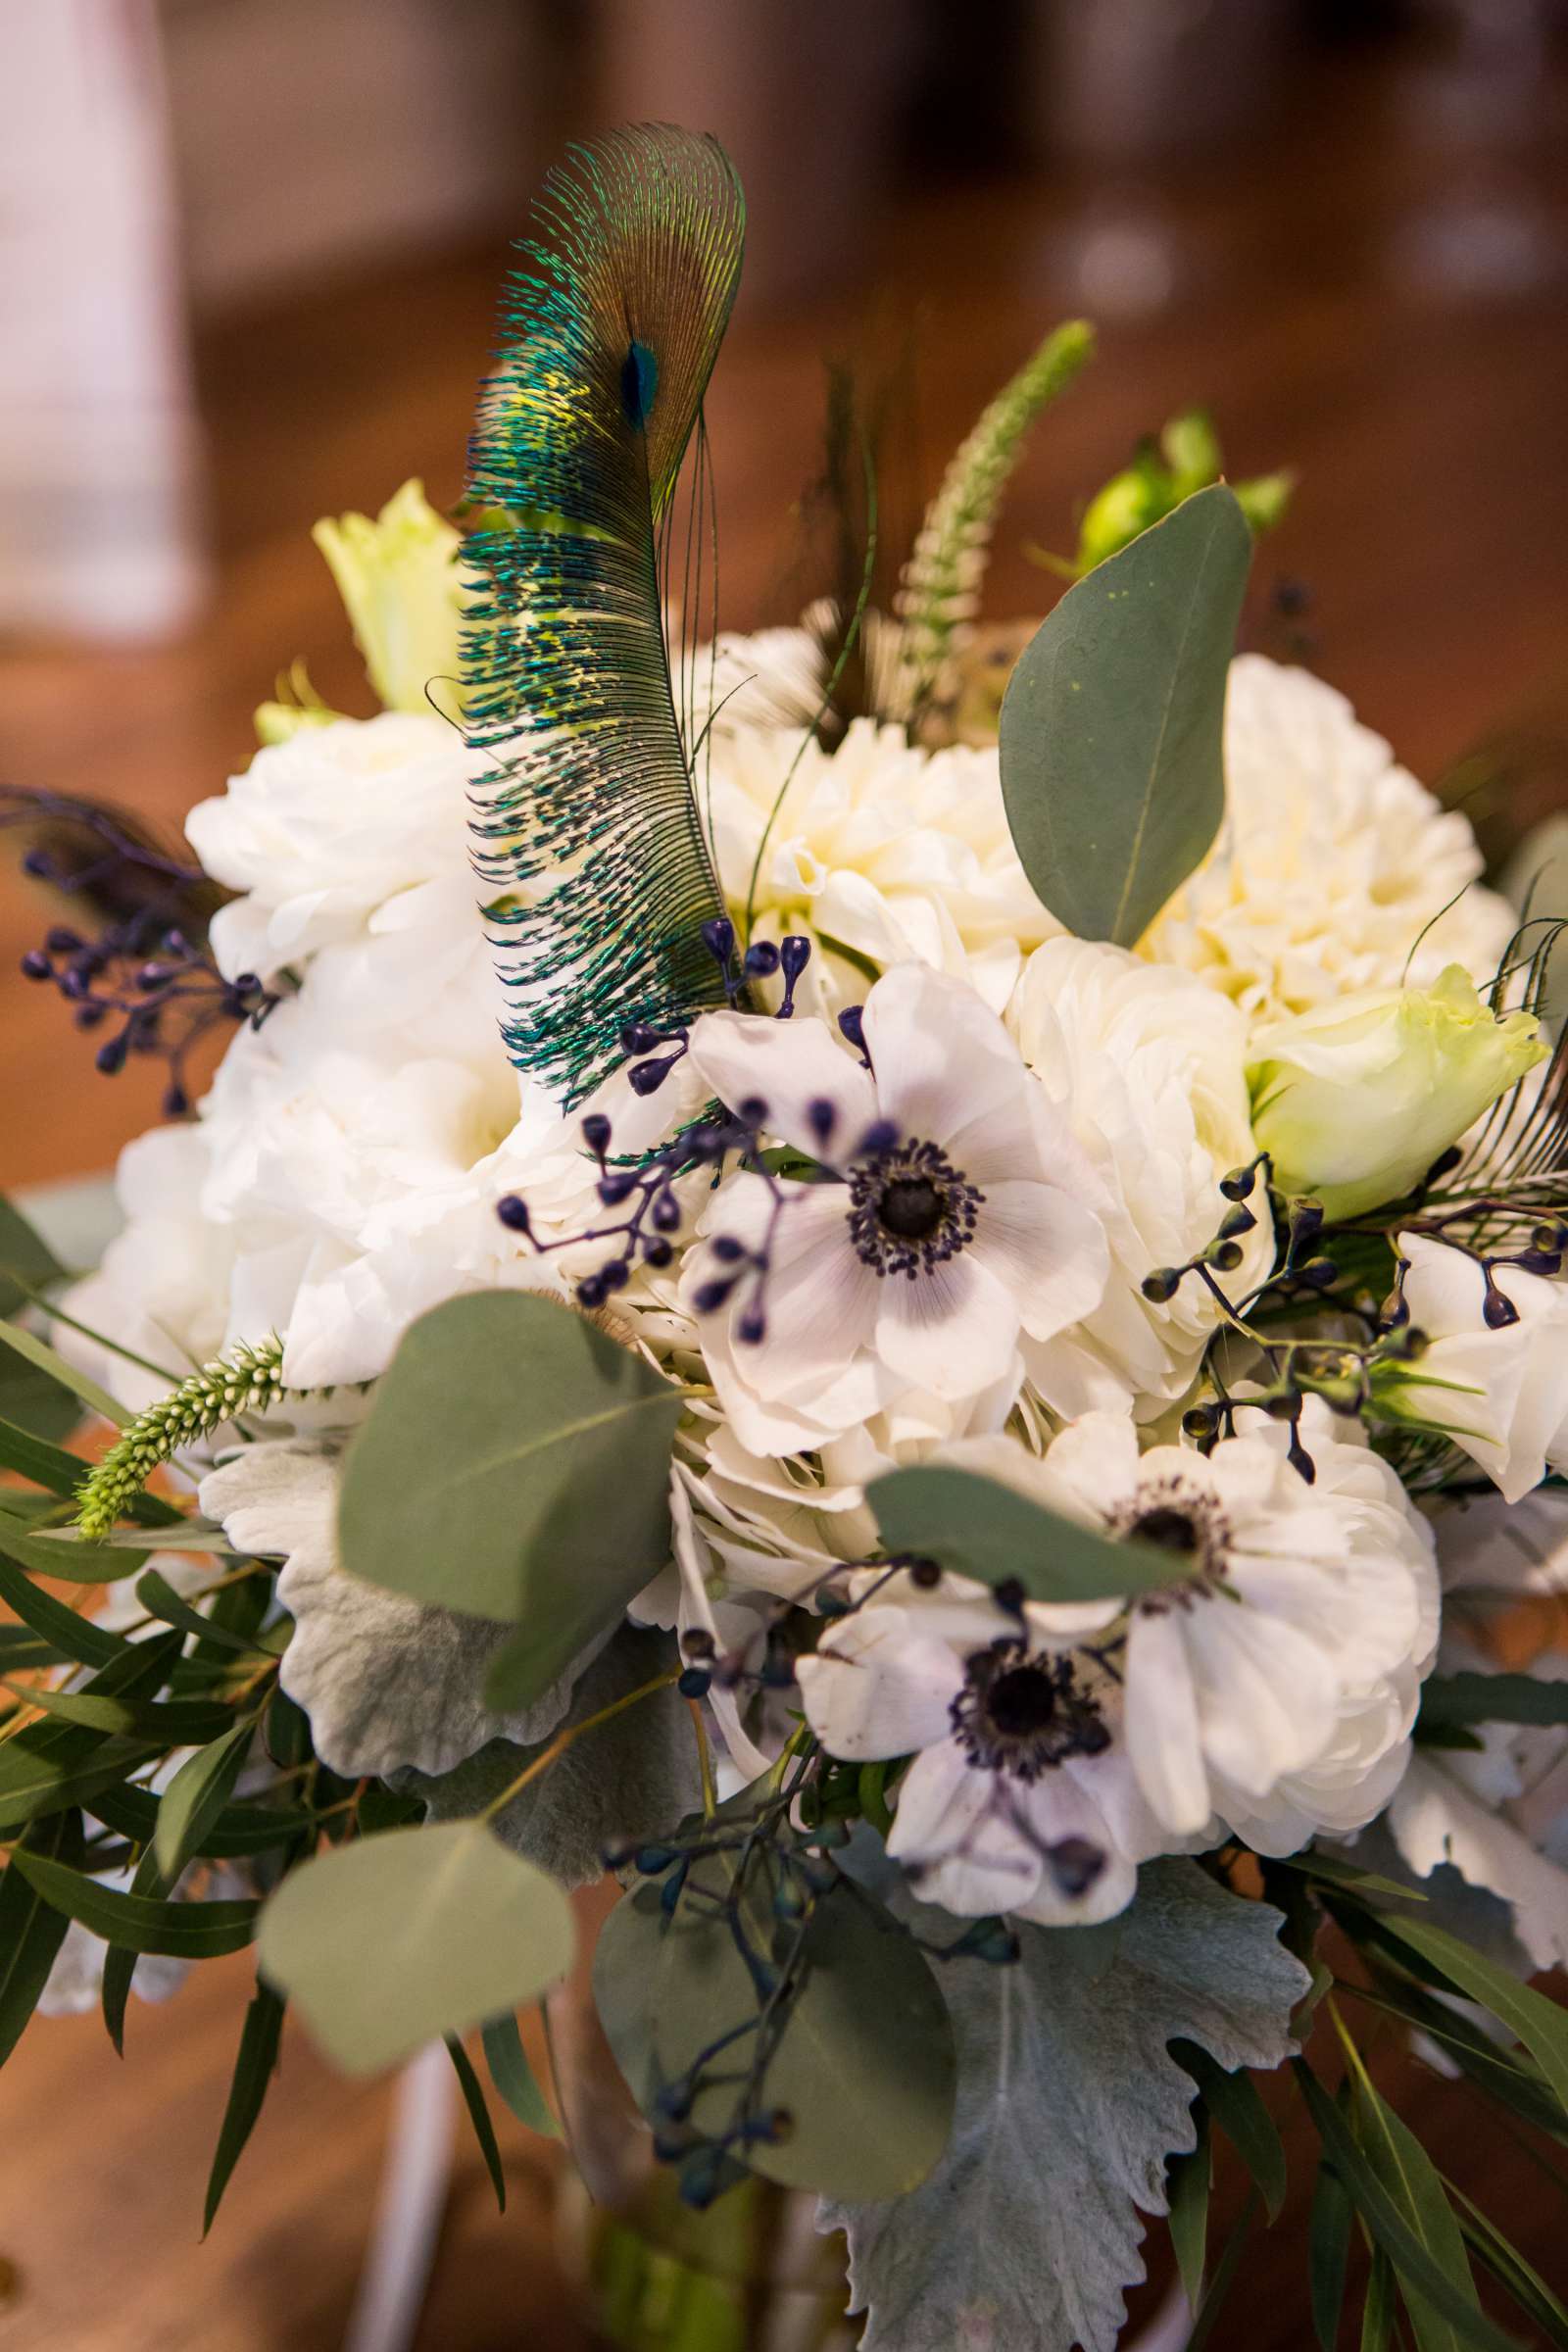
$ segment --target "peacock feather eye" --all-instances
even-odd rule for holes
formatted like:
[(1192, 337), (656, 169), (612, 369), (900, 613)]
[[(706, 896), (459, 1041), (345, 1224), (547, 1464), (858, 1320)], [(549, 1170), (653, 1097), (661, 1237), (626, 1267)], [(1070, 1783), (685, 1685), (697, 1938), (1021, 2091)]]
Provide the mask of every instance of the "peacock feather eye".
[(669, 126), (644, 124), (582, 147), (545, 183), (524, 264), (508, 282), (497, 369), (482, 390), (470, 457), (469, 500), (485, 519), (464, 545), (468, 587), (464, 649), (467, 741), (495, 758), (473, 790), (474, 858), (507, 1001), (503, 1029), (514, 1060), (554, 1087), (568, 1105), (582, 1100), (622, 1059), (621, 1029), (638, 1019), (662, 1029), (727, 998), (702, 928), (724, 913), (685, 752), (662, 619), (661, 558), (674, 494), (739, 281), (744, 232), (743, 192), (718, 143)]

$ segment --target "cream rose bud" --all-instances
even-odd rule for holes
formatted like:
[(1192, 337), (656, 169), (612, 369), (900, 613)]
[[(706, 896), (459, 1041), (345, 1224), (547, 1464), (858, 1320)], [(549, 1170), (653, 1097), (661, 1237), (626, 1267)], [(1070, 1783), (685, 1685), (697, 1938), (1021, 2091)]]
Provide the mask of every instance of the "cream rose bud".
[(312, 536), (333, 574), (375, 693), (387, 710), (423, 713), (430, 710), (426, 687), (441, 680), (440, 706), (450, 712), (458, 707), (460, 582), (456, 560), (461, 535), (425, 499), (421, 482), (412, 479), (404, 483), (374, 520), (357, 512), (317, 522)]
[(1317, 1197), (1331, 1217), (1346, 1217), (1404, 1196), (1442, 1154), (1514, 1083), (1548, 1053), (1535, 1017), (1522, 1011), (1496, 1016), (1459, 964), (1450, 964), (1428, 990), (1375, 990), (1351, 995), (1260, 1030), (1252, 1041), (1249, 1069), (1255, 1140), (1271, 1155), (1276, 1182), (1287, 1192)]

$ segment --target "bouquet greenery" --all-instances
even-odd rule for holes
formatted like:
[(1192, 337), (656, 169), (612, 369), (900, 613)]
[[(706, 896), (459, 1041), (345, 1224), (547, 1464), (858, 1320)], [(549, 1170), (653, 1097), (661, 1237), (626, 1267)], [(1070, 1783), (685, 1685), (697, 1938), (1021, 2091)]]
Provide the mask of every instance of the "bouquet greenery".
[[(712, 141), (643, 127), (583, 150), (550, 182), (509, 302), (455, 522), (408, 484), (381, 514), (318, 526), (384, 710), (365, 720), (322, 708), (301, 669), (257, 715), (263, 748), (187, 824), (198, 866), (102, 806), (13, 794), (33, 871), (70, 903), (25, 965), (95, 1038), (99, 1068), (166, 1054), (170, 1118), (122, 1157), (122, 1232), (76, 1279), (15, 1210), (1, 1224), (3, 1397), (0, 2052), (36, 2009), (97, 2001), (119, 2047), (130, 1990), (166, 1991), (180, 1963), (255, 1944), (258, 1969), (207, 2197), (209, 2224), (270, 2083), (286, 2003), (344, 2069), (385, 2069), (444, 2037), (493, 2167), (473, 2029), (498, 2097), (551, 2130), (516, 2022), (573, 1964), (573, 1887), (620, 1875), (591, 1964), (597, 2017), (680, 2200), (715, 2214), (759, 2180), (816, 2195), (873, 2346), (1109, 2351), (1147, 2213), (1165, 2214), (1202, 2338), (1238, 2263), (1206, 2242), (1211, 2132), (1233, 2142), (1271, 2217), (1287, 2188), (1282, 2137), (1251, 2071), (1283, 2068), (1318, 2137), (1309, 2309), (1334, 2352), (1356, 2228), (1372, 2249), (1362, 2343), (1502, 2347), (1476, 2281), (1490, 2273), (1544, 2342), (1568, 2345), (1565, 2306), (1386, 2102), (1355, 2036), (1382, 2019), (1550, 2141), (1568, 2142), (1568, 2019), (1528, 1978), (1568, 1958), (1568, 1068), (1539, 1019), (1556, 928), (1485, 888), (1475, 840), (1314, 677), (1237, 647), (1255, 537), (1281, 511), (1286, 477), (1228, 487), (1206, 420), (1183, 416), (1088, 505), (1068, 585), (1037, 628), (977, 622), (986, 542), (1024, 434), (1091, 356), (1084, 325), (1051, 334), (959, 448), (908, 551), (886, 549), (877, 452), (847, 392), (832, 403), (830, 576), (801, 624), (743, 639), (717, 632), (703, 399), (741, 270), (741, 193)], [(210, 1093), (186, 1104), (191, 1039), (233, 1028)], [(84, 1415), (113, 1431), (90, 1464), (64, 1442)]]

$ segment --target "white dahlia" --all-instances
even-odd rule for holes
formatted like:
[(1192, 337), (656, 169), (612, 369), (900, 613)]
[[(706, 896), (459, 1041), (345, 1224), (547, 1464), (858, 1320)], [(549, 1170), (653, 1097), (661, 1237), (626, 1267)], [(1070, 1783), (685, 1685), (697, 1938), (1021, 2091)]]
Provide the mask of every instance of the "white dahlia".
[(1478, 981), (1490, 978), (1501, 960), (1516, 918), (1504, 901), (1481, 885), (1482, 858), (1466, 816), (1447, 810), (1394, 759), (1388, 743), (1359, 722), (1345, 697), (1304, 670), (1243, 654), (1231, 664), (1225, 721), (1227, 811), (1213, 850), (1146, 933), (1138, 952), (1156, 962), (1186, 966), (1231, 997), (1254, 1020), (1276, 1020), (1354, 990), (1432, 984), (1446, 965), (1456, 962)]

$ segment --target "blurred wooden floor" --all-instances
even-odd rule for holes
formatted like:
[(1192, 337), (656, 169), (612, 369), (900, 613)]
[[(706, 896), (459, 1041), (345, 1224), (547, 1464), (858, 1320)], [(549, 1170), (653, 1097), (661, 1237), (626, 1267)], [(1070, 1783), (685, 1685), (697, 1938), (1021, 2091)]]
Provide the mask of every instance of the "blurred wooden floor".
[[(1033, 179), (931, 191), (906, 208), (884, 258), (887, 284), (922, 305), (922, 424), (928, 476), (1046, 324), (1075, 307), (1063, 270), (1074, 237), (1138, 211), (1171, 231), (1177, 297), (1158, 317), (1105, 322), (1099, 366), (1041, 430), (1003, 521), (988, 605), (998, 616), (1043, 601), (1020, 543), (1071, 544), (1074, 503), (1124, 460), (1136, 435), (1194, 398), (1211, 403), (1238, 474), (1290, 462), (1302, 475), (1297, 514), (1260, 560), (1263, 580), (1289, 573), (1310, 585), (1314, 662), (1428, 775), (1496, 720), (1568, 683), (1568, 179), (1561, 150), (1462, 162), (1413, 135), (1396, 83), (1355, 73), (1302, 87), (1290, 124), (1251, 154), (1111, 192)], [(177, 646), (110, 656), (16, 647), (0, 664), (0, 775), (123, 798), (171, 821), (250, 757), (249, 711), (297, 654), (330, 703), (369, 707), (330, 583), (306, 535), (318, 513), (378, 504), (411, 472), (442, 500), (457, 493), (472, 385), (484, 363), (500, 255), (492, 250), (230, 320), (204, 333), (198, 358), (210, 438), (219, 592), (210, 614)], [(172, 2008), (134, 2011), (122, 2067), (92, 2017), (35, 2028), (0, 2081), (0, 2252), (18, 2267), (14, 2296), (0, 2309), (0, 2346), (45, 2352), (327, 2352), (339, 2343), (374, 2187), (387, 2093), (332, 2082), (298, 2038), (209, 2246), (197, 2248), (201, 2191), (245, 1996), (243, 1960), (207, 1966)], [(813, 468), (822, 353), (853, 335), (860, 301), (827, 296), (792, 318), (737, 324), (710, 404), (728, 623), (782, 618), (791, 500)], [(0, 884), (0, 1183), (8, 1186), (102, 1166), (157, 1110), (149, 1073), (100, 1080), (51, 997), (14, 976), (36, 914), (10, 874)], [(506, 2139), (514, 2208), (498, 2221), (474, 2160), (464, 2158), (420, 2344), (425, 2352), (576, 2352), (583, 2343), (549, 2260), (540, 2171), (516, 2133)], [(1430, 208), (1488, 191), (1528, 206), (1557, 269), (1553, 282), (1464, 298), (1405, 283), (1398, 258)], [(1410, 2115), (1546, 2275), (1568, 2289), (1560, 2206), (1533, 2163), (1434, 2082), (1410, 2073)], [(1298, 2352), (1309, 2344), (1299, 2215), (1256, 2244), (1219, 2344)]]

